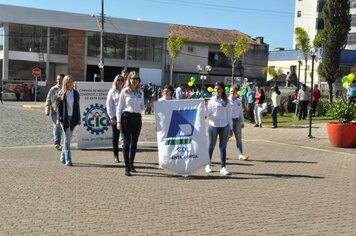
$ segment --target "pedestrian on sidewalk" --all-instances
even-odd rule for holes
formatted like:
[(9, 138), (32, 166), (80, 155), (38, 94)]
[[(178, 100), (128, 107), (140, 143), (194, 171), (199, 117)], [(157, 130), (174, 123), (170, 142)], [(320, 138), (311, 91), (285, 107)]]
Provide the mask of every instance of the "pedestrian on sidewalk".
[[(220, 162), (221, 167), (220, 172), (221, 175), (230, 175), (226, 168), (226, 148), (229, 137), (233, 135), (233, 129), (231, 113), (230, 104), (227, 97), (225, 90), (225, 86), (223, 82), (219, 81), (215, 83), (215, 95), (209, 101), (207, 107), (207, 116), (209, 119), (208, 133), (209, 135), (209, 156), (211, 161), (212, 156), (217, 140), (217, 136), (219, 136)], [(211, 165), (207, 164), (205, 169), (207, 173), (212, 173)]]
[(299, 111), (298, 118), (299, 120), (303, 119), (303, 121), (306, 117), (307, 115), (307, 111), (309, 100), (310, 102), (310, 97), (309, 93), (306, 88), (306, 84), (302, 84), (301, 88), (298, 92), (298, 99)]
[(142, 118), (141, 114), (145, 107), (144, 104), (144, 95), (143, 91), (140, 87), (141, 80), (138, 73), (135, 71), (129, 72), (128, 78), (123, 89), (120, 94), (119, 103), (117, 110), (117, 129), (122, 132), (123, 140), (123, 153), (125, 164), (125, 176), (131, 176), (131, 172), (136, 172), (134, 165), (134, 161), (137, 149), (137, 144), (139, 136), (142, 126)]
[(256, 88), (256, 91), (254, 99), (255, 106), (254, 113), (254, 117), (255, 123), (254, 127), (258, 127), (262, 128), (262, 113), (266, 108), (267, 104), (265, 102), (265, 95), (264, 91), (260, 85), (259, 84)]
[(58, 98), (58, 112), (57, 125), (60, 125), (64, 134), (64, 141), (62, 150), (60, 156), (60, 161), (67, 166), (72, 166), (72, 161), (70, 145), (71, 144), (72, 134), (73, 131), (76, 126), (81, 124), (80, 111), (79, 101), (80, 97), (78, 91), (74, 89), (74, 81), (71, 75), (66, 75), (63, 80), (62, 88)]
[(0, 88), (0, 99), (2, 105), (3, 103), (3, 90), (1, 86)]
[(277, 119), (277, 113), (281, 103), (281, 92), (279, 90), (278, 86), (276, 86), (272, 88), (272, 92), (273, 91), (271, 96), (272, 104), (272, 113), (271, 111), (272, 119), (272, 124), (273, 122), (272, 128), (278, 128)]
[(314, 117), (317, 110), (317, 106), (321, 97), (321, 94), (319, 89), (318, 88), (318, 84), (314, 84), (314, 87), (312, 91), (312, 105), (311, 103), (312, 109), (312, 114)]
[(238, 93), (238, 89), (236, 85), (230, 87), (230, 95), (228, 99), (230, 104), (232, 121), (233, 125), (233, 131), (235, 136), (237, 149), (238, 149), (239, 155), (238, 159), (241, 160), (246, 160), (249, 158), (243, 154), (242, 137), (242, 129), (244, 126), (243, 106), (242, 102), (239, 97)]
[(113, 84), (112, 82), (112, 87), (109, 91), (107, 96), (106, 105), (107, 113), (110, 119), (111, 124), (112, 128), (112, 142), (114, 158), (114, 162), (119, 163), (119, 143), (120, 131), (117, 127), (117, 121), (116, 112), (119, 102), (120, 94), (124, 84), (125, 79), (123, 75), (117, 75), (114, 79)]
[(254, 108), (255, 110), (255, 97), (256, 89), (254, 87), (252, 82), (250, 82), (249, 85), (249, 87), (246, 95), (247, 99), (248, 107), (249, 111), (250, 121), (251, 123), (255, 123)]
[(60, 126), (57, 126), (57, 111), (58, 113), (57, 104), (57, 99), (62, 87), (62, 85), (63, 79), (65, 75), (63, 74), (59, 74), (56, 78), (56, 85), (52, 86), (49, 91), (46, 98), (45, 107), (45, 113), (47, 116), (51, 115), (52, 122), (53, 126), (53, 137), (54, 145), (57, 150), (61, 150), (62, 149), (61, 142), (61, 138), (62, 130)]

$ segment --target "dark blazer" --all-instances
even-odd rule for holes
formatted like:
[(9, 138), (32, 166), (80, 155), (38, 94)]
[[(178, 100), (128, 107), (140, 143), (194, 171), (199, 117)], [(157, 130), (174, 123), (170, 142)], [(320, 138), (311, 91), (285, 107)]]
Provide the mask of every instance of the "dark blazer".
[(57, 105), (58, 109), (57, 118), (63, 125), (65, 131), (69, 126), (72, 131), (75, 127), (75, 126), (81, 123), (80, 109), (79, 102), (80, 97), (78, 91), (74, 90), (73, 91), (74, 98), (73, 107), (73, 112), (72, 117), (71, 124), (69, 124), (67, 106), (66, 96), (65, 95), (63, 100), (61, 100), (60, 95), (60, 93), (57, 99)]

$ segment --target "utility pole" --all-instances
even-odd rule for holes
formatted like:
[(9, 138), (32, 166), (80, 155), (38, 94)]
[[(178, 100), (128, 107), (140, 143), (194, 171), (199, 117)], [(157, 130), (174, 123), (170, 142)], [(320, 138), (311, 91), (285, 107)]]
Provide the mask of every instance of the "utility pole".
[(101, 82), (104, 82), (104, 43), (103, 39), (104, 29), (104, 0), (101, 0), (101, 19), (100, 36), (100, 61), (98, 65), (98, 66), (100, 70), (100, 78)]

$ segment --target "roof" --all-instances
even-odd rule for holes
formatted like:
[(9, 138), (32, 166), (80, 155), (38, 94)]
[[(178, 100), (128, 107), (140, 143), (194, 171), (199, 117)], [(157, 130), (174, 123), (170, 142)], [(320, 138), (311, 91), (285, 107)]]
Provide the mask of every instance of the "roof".
[(249, 44), (261, 44), (247, 35), (239, 31), (235, 30), (231, 30), (211, 28), (192, 26), (181, 25), (169, 24), (169, 32), (178, 35), (185, 35), (188, 39), (189, 42), (194, 42), (210, 44), (220, 44), (223, 42), (231, 43), (232, 44), (236, 43), (237, 39), (243, 35), (247, 37)]
[[(0, 4), (0, 23), (5, 22), (21, 24), (44, 26), (89, 31), (100, 31), (97, 18), (87, 14), (82, 14), (58, 11), (48, 10), (41, 9)], [(146, 36), (154, 37), (167, 38), (169, 33), (169, 25), (165, 23), (152, 22), (110, 17), (106, 17), (105, 26), (105, 32), (112, 33), (118, 33), (122, 34)]]

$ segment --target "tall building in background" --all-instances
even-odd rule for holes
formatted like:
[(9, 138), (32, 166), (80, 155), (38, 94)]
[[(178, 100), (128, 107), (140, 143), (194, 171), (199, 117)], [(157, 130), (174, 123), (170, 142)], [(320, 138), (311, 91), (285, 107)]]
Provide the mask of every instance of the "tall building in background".
[[(295, 11), (294, 28), (299, 27), (304, 28), (309, 35), (312, 41), (315, 36), (323, 30), (322, 10), (325, 4), (326, 0), (296, 0), (295, 7)], [(345, 49), (356, 49), (356, 0), (351, 0), (351, 5), (350, 11), (351, 15), (351, 29), (348, 36), (348, 41)], [(296, 49), (296, 43), (294, 35), (293, 44), (293, 48)]]

